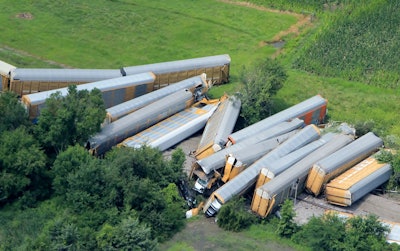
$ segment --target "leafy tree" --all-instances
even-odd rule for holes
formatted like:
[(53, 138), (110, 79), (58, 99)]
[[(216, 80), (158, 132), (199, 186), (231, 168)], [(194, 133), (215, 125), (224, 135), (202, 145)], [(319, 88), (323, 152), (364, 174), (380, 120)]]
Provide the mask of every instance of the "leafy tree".
[(96, 238), (98, 245), (99, 250), (154, 250), (157, 244), (157, 240), (152, 238), (151, 233), (151, 229), (145, 225), (139, 222), (138, 218), (127, 217), (129, 218), (123, 220), (120, 224), (114, 227), (107, 224), (105, 224), (98, 234)]
[(94, 159), (88, 163), (80, 166), (76, 171), (68, 175), (66, 179), (67, 183), (66, 201), (75, 212), (82, 213), (89, 210), (93, 210), (98, 211), (113, 207), (115, 205), (112, 190), (114, 185), (108, 177), (107, 170), (100, 160)]
[(255, 216), (245, 211), (245, 203), (243, 197), (235, 198), (222, 206), (218, 214), (218, 219), (217, 223), (219, 227), (223, 228), (224, 230), (233, 231), (237, 232), (247, 228), (256, 221)]
[(44, 196), (48, 194), (47, 179), (48, 174), (46, 164), (46, 156), (37, 144), (35, 139), (27, 133), (25, 129), (21, 127), (13, 131), (5, 131), (0, 136), (0, 201), (6, 202), (25, 194), (29, 191), (33, 191), (36, 189), (41, 189), (39, 193), (31, 193), (31, 195)]
[(388, 151), (381, 151), (379, 155), (377, 157), (379, 161), (387, 163), (390, 163), (393, 170), (393, 174), (391, 176), (388, 184), (388, 188), (391, 189), (396, 189), (399, 185), (400, 187), (400, 153), (396, 153), (394, 154)]
[(386, 245), (386, 241), (385, 237), (388, 232), (388, 228), (384, 226), (379, 222), (377, 217), (373, 215), (369, 215), (365, 218), (359, 217), (359, 216), (351, 218), (347, 220), (347, 224), (345, 240), (345, 246), (347, 250), (384, 250)]
[(70, 146), (64, 151), (57, 155), (57, 157), (53, 164), (52, 171), (54, 177), (53, 182), (53, 188), (57, 195), (65, 195), (67, 192), (69, 186), (68, 185), (67, 177), (72, 174), (81, 166), (88, 165), (91, 161), (95, 161), (94, 157), (90, 155), (84, 147), (80, 146)]
[(346, 232), (344, 221), (335, 214), (328, 214), (321, 217), (312, 217), (307, 224), (304, 225), (300, 231), (293, 235), (292, 239), (296, 242), (309, 246), (313, 250), (328, 250), (326, 251), (335, 250), (344, 250), (344, 243)]
[(294, 222), (295, 212), (293, 208), (293, 203), (291, 200), (287, 199), (282, 206), (280, 212), (281, 210), (281, 218), (279, 222), (277, 230), (278, 234), (282, 237), (290, 238), (291, 236), (297, 232), (298, 228), (297, 224)]
[(250, 67), (249, 69), (243, 68), (241, 75), (242, 88), (240, 96), (242, 103), (241, 115), (245, 120), (245, 124), (249, 125), (259, 121), (267, 117), (271, 114), (272, 104), (272, 98), (283, 85), (287, 78), (287, 74), (284, 68), (275, 60), (267, 58), (265, 60), (258, 62)]
[(27, 112), (22, 105), (18, 102), (17, 95), (12, 92), (5, 92), (0, 94), (0, 135), (3, 131), (12, 130), (17, 128), (22, 125), (27, 126), (29, 125), (29, 121)]
[(95, 89), (90, 92), (86, 90), (82, 90), (78, 91), (75, 85), (68, 86), (68, 95), (64, 97), (58, 92), (50, 96), (46, 101), (45, 106), (41, 111), (35, 132), (42, 145), (47, 149), (53, 149), (58, 153), (66, 148), (70, 145), (84, 145), (91, 136), (100, 130), (100, 126), (104, 119), (105, 115), (105, 111), (104, 104), (100, 90)]

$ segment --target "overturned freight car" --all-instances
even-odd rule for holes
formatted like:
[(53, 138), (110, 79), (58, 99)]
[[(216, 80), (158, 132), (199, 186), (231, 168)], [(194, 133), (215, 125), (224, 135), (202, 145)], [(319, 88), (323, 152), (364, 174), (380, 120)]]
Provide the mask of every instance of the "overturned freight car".
[(371, 156), (362, 161), (345, 172), (331, 181), (326, 185), (325, 192), (326, 199), (329, 203), (344, 206), (350, 206), (355, 202), (379, 186), (388, 181), (391, 175), (392, 171), (391, 165), (387, 163), (379, 163), (375, 157)]
[(213, 216), (218, 212), (221, 206), (237, 195), (243, 194), (248, 189), (255, 184), (258, 175), (260, 171), (265, 165), (286, 155), (319, 138), (320, 136), (320, 131), (315, 125), (309, 125), (304, 128), (261, 158), (254, 163), (234, 178), (215, 191), (208, 200), (203, 210), (207, 216)]
[(133, 99), (111, 107), (106, 110), (106, 115), (105, 124), (113, 122), (120, 118), (137, 110), (168, 95), (183, 89), (193, 89), (198, 88), (202, 86), (209, 89), (211, 86), (206, 80), (206, 74), (201, 74), (201, 75), (189, 78), (168, 86), (158, 90), (154, 91)]
[(102, 155), (113, 147), (127, 138), (132, 136), (157, 123), (172, 115), (189, 107), (203, 98), (204, 92), (207, 91), (203, 88), (192, 91), (186, 89), (173, 93), (138, 110), (116, 121), (104, 126), (100, 132), (87, 141), (86, 148), (94, 155)]
[[(113, 106), (150, 92), (154, 83), (155, 77), (153, 73), (149, 72), (126, 77), (122, 77), (78, 85), (76, 90), (86, 90), (90, 91), (96, 88), (100, 90), (102, 93), (103, 100), (106, 108)], [(68, 88), (62, 88), (53, 90), (25, 95), (21, 98), (22, 102), (28, 111), (30, 119), (33, 120), (39, 116), (41, 110), (45, 105), (45, 101), (53, 94), (58, 92), (65, 97), (68, 93)]]
[(207, 76), (207, 81), (210, 81), (214, 85), (222, 84), (229, 82), (229, 75), (231, 59), (227, 53), (222, 55), (219, 55), (173, 61), (142, 65), (125, 67), (121, 68), (121, 72), (126, 76), (143, 72), (152, 71), (156, 75), (156, 79), (154, 89), (160, 89), (172, 83), (175, 83), (182, 80), (205, 73)]
[(125, 140), (119, 144), (119, 146), (135, 148), (139, 148), (146, 145), (150, 147), (159, 149), (160, 151), (164, 151), (192, 135), (204, 127), (208, 119), (213, 114), (218, 104), (209, 104), (202, 107), (193, 106), (189, 108), (177, 113), (170, 117)]
[(369, 132), (348, 145), (315, 163), (309, 173), (306, 183), (306, 190), (316, 196), (318, 196), (327, 182), (336, 177), (351, 167), (376, 151), (383, 146), (383, 141), (373, 133)]
[(228, 97), (227, 95), (223, 96), (218, 108), (216, 111), (208, 121), (204, 130), (197, 149), (195, 152), (196, 159), (201, 159), (210, 155), (222, 149), (226, 144), (228, 135), (233, 131), (235, 125), (240, 112), (241, 104), (240, 99), (235, 96)]
[(295, 118), (299, 118), (303, 120), (305, 124), (315, 124), (317, 125), (321, 123), (326, 115), (327, 100), (323, 98), (319, 95), (317, 95), (302, 102), (288, 108), (282, 111), (264, 119), (243, 129), (232, 134), (228, 137), (229, 141), (228, 144), (235, 144), (249, 137), (250, 136), (258, 134), (264, 130), (274, 126), (281, 122), (290, 120)]
[(348, 135), (341, 134), (337, 135), (324, 145), (308, 155), (298, 162), (290, 167), (268, 182), (255, 190), (251, 207), (251, 210), (256, 213), (261, 217), (265, 217), (276, 210), (288, 197), (295, 196), (303, 191), (305, 186), (305, 182), (309, 171), (312, 167), (312, 165), (321, 159), (338, 150), (352, 141), (353, 137)]

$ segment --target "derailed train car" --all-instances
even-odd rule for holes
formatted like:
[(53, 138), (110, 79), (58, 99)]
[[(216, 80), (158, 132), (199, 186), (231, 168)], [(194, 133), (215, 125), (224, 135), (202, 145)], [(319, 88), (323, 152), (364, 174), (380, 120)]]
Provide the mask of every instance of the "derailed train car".
[[(86, 90), (90, 91), (96, 88), (101, 90), (106, 109), (108, 108), (147, 93), (152, 90), (155, 78), (154, 73), (148, 72), (126, 77), (122, 77), (78, 85), (76, 90)], [(24, 95), (21, 100), (29, 113), (29, 118), (32, 120), (36, 119), (40, 114), (40, 110), (44, 107), (46, 99), (50, 97), (53, 94), (59, 92), (63, 96), (67, 95), (68, 91), (68, 88), (59, 88), (61, 89), (50, 90), (48, 91)]]
[(304, 128), (294, 135), (282, 143), (273, 150), (255, 162), (230, 181), (218, 189), (211, 195), (203, 209), (207, 216), (212, 216), (217, 213), (222, 205), (226, 203), (235, 196), (242, 194), (252, 186), (255, 184), (258, 175), (260, 171), (266, 164), (276, 160), (304, 146), (320, 137), (320, 130), (314, 125), (309, 125)]
[(114, 146), (118, 144), (124, 140), (169, 117), (176, 113), (181, 111), (189, 107), (203, 98), (204, 94), (207, 90), (206, 88), (202, 86), (195, 90), (184, 89), (180, 91), (173, 93), (150, 104), (124, 117), (104, 126), (101, 131), (88, 140), (86, 147), (92, 155), (103, 155)]
[(201, 74), (201, 75), (186, 79), (158, 90), (149, 93), (109, 108), (105, 111), (107, 112), (105, 122), (104, 124), (108, 124), (117, 120), (143, 107), (164, 97), (175, 92), (179, 91), (183, 89), (195, 89), (201, 86), (207, 87), (208, 89), (212, 87), (206, 80), (206, 74)]
[(148, 72), (153, 72), (156, 76), (155, 85), (153, 90), (162, 88), (166, 86), (203, 73), (207, 73), (207, 80), (216, 85), (229, 82), (229, 76), (231, 57), (227, 54), (219, 55), (173, 61), (134, 66), (129, 66), (118, 69), (52, 69), (30, 68), (13, 68), (5, 74), (3, 86), (3, 89), (12, 91), (16, 93), (20, 96), (27, 94), (63, 88), (73, 84), (78, 85), (86, 83), (127, 76)]
[(298, 162), (287, 169), (277, 176), (272, 179), (268, 182), (255, 190), (251, 207), (252, 211), (262, 217), (265, 217), (276, 210), (288, 197), (295, 196), (303, 191), (304, 189), (308, 173), (314, 163), (343, 147), (348, 144), (353, 140), (352, 136), (340, 134), (315, 151), (311, 153)]
[(15, 92), (20, 96), (28, 94), (47, 91), (66, 87), (73, 84), (78, 85), (98, 81), (122, 77), (121, 71), (118, 69), (51, 69), (29, 68), (17, 68), (10, 72), (10, 81), (7, 85), (9, 90)]
[(156, 75), (155, 89), (159, 89), (173, 83), (204, 73), (207, 75), (207, 81), (210, 81), (214, 85), (222, 84), (229, 82), (229, 75), (231, 59), (227, 53), (222, 55), (218, 55), (181, 60), (158, 63), (137, 66), (123, 67), (121, 70), (124, 75), (130, 75), (140, 73), (140, 72), (151, 71)]
[(0, 75), (1, 79), (0, 86), (0, 91), (6, 91), (10, 88), (8, 87), (10, 80), (10, 72), (17, 68), (16, 67), (3, 61), (0, 61)]

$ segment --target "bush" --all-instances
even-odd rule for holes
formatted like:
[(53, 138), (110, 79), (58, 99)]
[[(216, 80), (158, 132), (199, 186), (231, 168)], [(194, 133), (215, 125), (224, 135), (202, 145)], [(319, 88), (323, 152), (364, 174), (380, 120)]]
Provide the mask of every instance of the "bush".
[(217, 223), (219, 227), (223, 228), (224, 230), (233, 231), (237, 232), (247, 228), (256, 221), (256, 217), (245, 210), (245, 205), (244, 198), (236, 198), (232, 200), (228, 203), (222, 206), (218, 214), (218, 219)]

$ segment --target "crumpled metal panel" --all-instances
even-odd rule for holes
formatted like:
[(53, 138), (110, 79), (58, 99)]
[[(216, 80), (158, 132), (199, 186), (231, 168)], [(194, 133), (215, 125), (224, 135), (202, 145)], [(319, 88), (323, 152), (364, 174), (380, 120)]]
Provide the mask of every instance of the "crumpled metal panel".
[(16, 67), (12, 65), (0, 60), (0, 75), (9, 77), (10, 72), (16, 69)]

